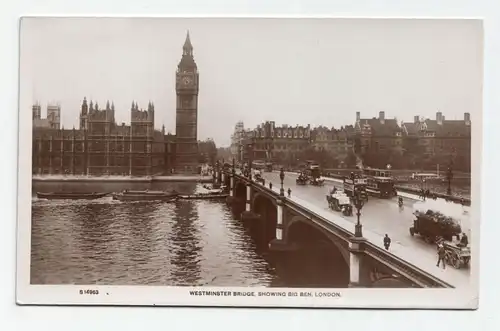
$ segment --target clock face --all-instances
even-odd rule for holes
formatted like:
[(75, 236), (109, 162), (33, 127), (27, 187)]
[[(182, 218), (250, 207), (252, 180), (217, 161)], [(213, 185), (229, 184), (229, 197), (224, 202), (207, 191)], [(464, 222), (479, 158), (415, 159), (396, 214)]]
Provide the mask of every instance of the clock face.
[(190, 77), (183, 77), (182, 81), (183, 85), (188, 86), (189, 84), (190, 86), (192, 81)]

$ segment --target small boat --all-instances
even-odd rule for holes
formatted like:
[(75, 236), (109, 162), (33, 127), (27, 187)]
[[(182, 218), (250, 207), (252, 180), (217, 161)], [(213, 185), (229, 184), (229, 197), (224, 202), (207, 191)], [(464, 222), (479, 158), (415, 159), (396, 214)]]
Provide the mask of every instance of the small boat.
[(104, 197), (108, 195), (110, 193), (94, 193), (96, 192), (91, 193), (87, 193), (65, 192), (49, 192), (47, 193), (37, 192), (37, 196), (38, 198), (47, 199), (56, 199), (60, 200), (64, 199), (77, 200), (83, 199), (88, 200), (99, 199)]
[(135, 193), (137, 194), (125, 193), (115, 193), (112, 195), (114, 200), (125, 201), (171, 201), (176, 200), (178, 196), (177, 194), (167, 193), (163, 192), (162, 194), (157, 193), (153, 194)]
[(214, 189), (210, 190), (207, 190), (207, 192), (201, 193), (196, 193), (199, 194), (203, 194), (201, 195), (206, 194), (204, 195), (208, 194), (215, 195), (220, 194), (224, 194), (224, 191), (221, 189)]
[(225, 199), (230, 195), (226, 194), (219, 194), (203, 193), (199, 193), (201, 194), (183, 195), (179, 195), (179, 198), (182, 199), (194, 200), (195, 199)]
[(171, 194), (176, 192), (157, 191), (151, 190), (147, 190), (147, 189), (145, 190), (125, 190), (120, 193), (126, 194), (137, 195), (137, 194), (148, 195), (158, 195)]

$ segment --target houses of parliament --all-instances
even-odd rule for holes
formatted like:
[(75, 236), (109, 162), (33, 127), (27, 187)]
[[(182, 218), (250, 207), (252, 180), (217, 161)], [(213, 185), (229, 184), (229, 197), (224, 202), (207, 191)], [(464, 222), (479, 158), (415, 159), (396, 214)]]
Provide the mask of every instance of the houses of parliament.
[(174, 173), (183, 174), (194, 174), (199, 172), (198, 159), (197, 114), (199, 81), (198, 69), (193, 55), (193, 49), (188, 32), (184, 43), (182, 56), (176, 72), (176, 135), (166, 134), (164, 125), (161, 130), (154, 129), (155, 105), (151, 102), (142, 110), (136, 102), (132, 102), (130, 110), (130, 125), (116, 124), (114, 103), (108, 103), (102, 108), (96, 103), (83, 97), (79, 118), (79, 128), (67, 129), (62, 128), (60, 123), (61, 107), (57, 105), (49, 105), (47, 109), (47, 118), (41, 118), (41, 106), (37, 104), (33, 105), (32, 171), (34, 175), (114, 175), (143, 176), (162, 175)]

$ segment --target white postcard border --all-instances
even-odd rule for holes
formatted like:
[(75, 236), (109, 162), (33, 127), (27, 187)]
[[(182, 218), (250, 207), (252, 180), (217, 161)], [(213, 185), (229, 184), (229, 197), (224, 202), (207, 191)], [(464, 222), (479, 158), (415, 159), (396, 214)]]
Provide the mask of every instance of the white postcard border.
[[(33, 88), (29, 81), (30, 69), (23, 60), (22, 37), (20, 35), (19, 80), (19, 132), (18, 175), (17, 271), (16, 300), (18, 304), (77, 305), (153, 305), (185, 306), (302, 307), (382, 308), (404, 309), (409, 308), (432, 309), (473, 309), (478, 307), (479, 285), (479, 246), (480, 231), (479, 222), (471, 222), (471, 244), (472, 254), (470, 276), (470, 287), (463, 289), (332, 289), (317, 289), (233, 287), (182, 287), (160, 286), (40, 285), (30, 285), (31, 224), (32, 150), (32, 120), (30, 96)], [(480, 110), (473, 113), (472, 138), (471, 201), (481, 201), (481, 163), (473, 160), (482, 160), (483, 102)], [(190, 295), (190, 291), (261, 292), (274, 293), (281, 292), (290, 293), (310, 292), (313, 297), (287, 296), (283, 297), (271, 296), (250, 297), (240, 296)], [(480, 220), (480, 203), (471, 205), (471, 219)], [(327, 297), (317, 297), (317, 293), (337, 293), (341, 296)], [(480, 52), (484, 62), (484, 48)], [(296, 18), (312, 18), (302, 16)]]

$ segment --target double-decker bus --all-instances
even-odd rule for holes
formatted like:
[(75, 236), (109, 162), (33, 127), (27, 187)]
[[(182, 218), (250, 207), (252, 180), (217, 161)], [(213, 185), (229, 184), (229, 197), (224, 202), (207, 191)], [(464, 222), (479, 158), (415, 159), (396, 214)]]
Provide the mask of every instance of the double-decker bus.
[(252, 163), (252, 168), (262, 170), (268, 172), (272, 172), (273, 170), (273, 163), (268, 161), (258, 160), (253, 162)]
[(394, 196), (394, 180), (389, 170), (379, 169), (367, 168), (363, 170), (363, 174), (367, 181), (366, 188), (367, 192), (370, 194), (380, 198), (390, 198)]
[(365, 178), (359, 175), (360, 174), (351, 173), (351, 175), (347, 177), (344, 177), (343, 182), (343, 189), (344, 193), (350, 197), (354, 197), (354, 192), (357, 191), (361, 192), (364, 199), (367, 200), (367, 178)]
[(307, 161), (306, 162), (303, 166), (302, 172), (306, 175), (308, 179), (317, 179), (321, 177), (321, 172), (319, 164), (314, 161)]

